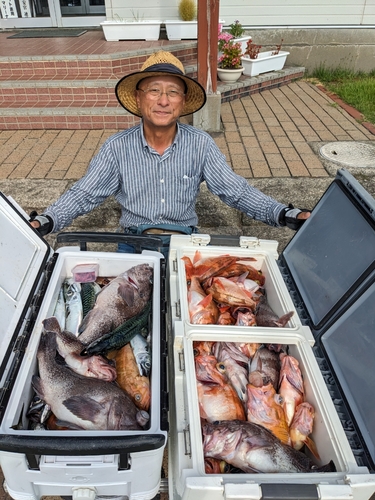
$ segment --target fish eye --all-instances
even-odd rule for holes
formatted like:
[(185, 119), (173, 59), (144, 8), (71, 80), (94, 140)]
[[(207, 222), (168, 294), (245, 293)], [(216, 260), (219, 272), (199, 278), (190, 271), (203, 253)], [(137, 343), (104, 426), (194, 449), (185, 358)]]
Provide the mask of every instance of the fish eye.
[(195, 349), (194, 347), (193, 352), (194, 357), (198, 356), (199, 355), (199, 351), (196, 347)]
[(138, 402), (142, 401), (141, 400), (141, 395), (140, 394), (136, 394), (135, 396), (135, 400)]
[(225, 365), (222, 363), (218, 363), (217, 365), (217, 369), (220, 371), (225, 371)]

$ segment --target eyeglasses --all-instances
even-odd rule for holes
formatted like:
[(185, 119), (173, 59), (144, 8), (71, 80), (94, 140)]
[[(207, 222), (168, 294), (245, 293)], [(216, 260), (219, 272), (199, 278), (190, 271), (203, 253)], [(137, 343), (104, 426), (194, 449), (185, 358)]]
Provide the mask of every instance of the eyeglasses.
[(139, 88), (138, 90), (140, 90), (145, 93), (145, 94), (148, 98), (152, 100), (156, 100), (160, 99), (163, 94), (166, 94), (170, 102), (177, 102), (182, 100), (185, 94), (184, 93), (174, 89), (169, 90), (165, 92), (162, 92), (162, 90), (158, 88), (153, 88), (143, 89)]

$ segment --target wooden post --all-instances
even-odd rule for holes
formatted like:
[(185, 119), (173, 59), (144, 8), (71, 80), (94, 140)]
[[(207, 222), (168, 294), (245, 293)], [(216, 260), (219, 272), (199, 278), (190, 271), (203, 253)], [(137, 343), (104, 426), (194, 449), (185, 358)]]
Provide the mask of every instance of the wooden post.
[(198, 38), (197, 42), (198, 48), (198, 81), (204, 88), (208, 94), (216, 93), (217, 89), (217, 68), (218, 46), (219, 3), (219, 0), (198, 0)]

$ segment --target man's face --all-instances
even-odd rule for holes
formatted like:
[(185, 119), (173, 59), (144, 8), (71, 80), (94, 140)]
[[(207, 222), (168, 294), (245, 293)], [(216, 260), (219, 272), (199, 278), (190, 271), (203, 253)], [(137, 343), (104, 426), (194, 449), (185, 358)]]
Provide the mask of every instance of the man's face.
[(143, 120), (152, 126), (161, 127), (169, 126), (177, 121), (184, 107), (185, 101), (185, 89), (183, 81), (178, 77), (172, 75), (168, 76), (158, 76), (146, 78), (139, 83), (139, 90), (136, 90), (136, 97), (137, 103), (142, 115)]

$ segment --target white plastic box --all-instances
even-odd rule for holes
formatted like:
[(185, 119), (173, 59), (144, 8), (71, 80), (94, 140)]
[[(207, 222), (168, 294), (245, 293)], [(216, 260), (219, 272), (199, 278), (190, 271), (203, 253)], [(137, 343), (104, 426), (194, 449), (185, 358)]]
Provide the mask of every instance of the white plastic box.
[[(132, 500), (153, 498), (159, 490), (163, 455), (167, 439), (168, 423), (166, 417), (166, 350), (162, 300), (161, 295), (163, 275), (162, 268), (163, 256), (155, 251), (142, 254), (123, 254), (112, 252), (84, 252), (75, 247), (64, 247), (54, 254), (42, 238), (14, 210), (5, 197), (1, 196), (0, 229), (4, 236), (0, 281), (0, 311), (2, 319), (0, 328), (1, 356), (1, 385), (0, 464), (3, 471), (7, 492), (16, 500), (35, 500), (47, 495), (82, 497), (106, 496)], [(52, 316), (61, 286), (65, 278), (72, 277), (72, 269), (78, 264), (97, 264), (100, 276), (116, 276), (135, 265), (147, 263), (153, 268), (152, 350), (151, 397), (149, 429), (142, 431), (63, 431), (29, 430), (26, 414), (34, 393), (31, 383), (32, 376), (38, 373), (36, 353), (45, 318)]]
[[(241, 237), (229, 247), (227, 237), (212, 237), (208, 235), (172, 236), (168, 277), (171, 321), (169, 367), (169, 379), (174, 381), (174, 397), (170, 397), (169, 470), (169, 488), (174, 500), (203, 498), (207, 500), (248, 499), (255, 500), (315, 498), (323, 499), (367, 500), (375, 496), (375, 416), (373, 398), (375, 379), (373, 364), (375, 353), (375, 201), (347, 171), (341, 169), (314, 209), (310, 218), (295, 235), (281, 255), (277, 255), (277, 242)], [(333, 473), (285, 474), (205, 474), (194, 362), (193, 344), (195, 340), (288, 344), (291, 355), (298, 359), (304, 379), (307, 400), (316, 408), (315, 426), (312, 436), (321, 457), (320, 466), (333, 460), (337, 471)], [(277, 314), (286, 313), (293, 306), (296, 313), (286, 328), (269, 328), (190, 324), (187, 306), (186, 276), (182, 256), (192, 256), (197, 248), (204, 255), (257, 255), (266, 278), (266, 290), (270, 305)]]

